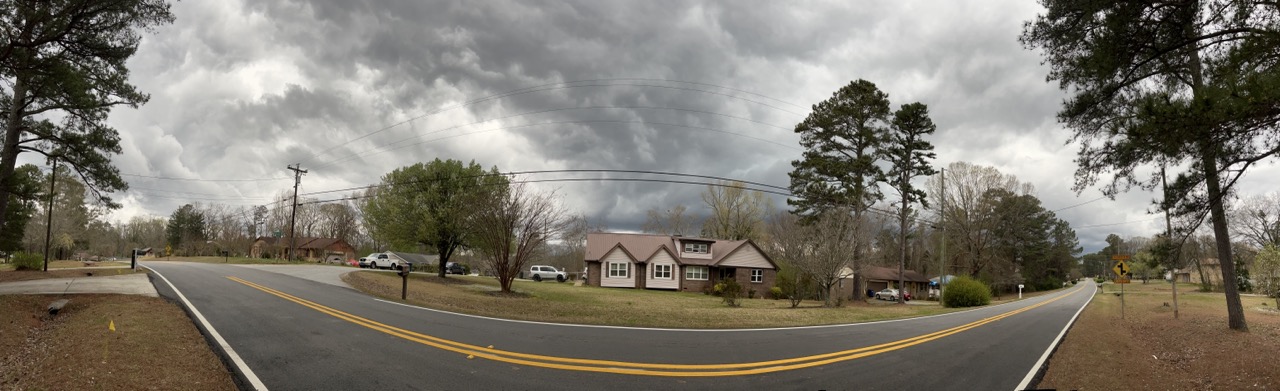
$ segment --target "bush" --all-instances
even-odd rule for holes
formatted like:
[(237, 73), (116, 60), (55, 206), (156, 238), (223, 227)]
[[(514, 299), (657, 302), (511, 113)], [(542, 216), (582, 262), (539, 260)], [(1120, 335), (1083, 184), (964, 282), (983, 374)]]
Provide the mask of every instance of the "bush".
[(15, 266), (16, 270), (43, 270), (43, 257), (39, 254), (23, 252), (14, 253), (12, 260)]
[(724, 303), (729, 306), (734, 307), (740, 306), (740, 302), (742, 295), (742, 288), (735, 278), (727, 278), (716, 284), (713, 289), (714, 293), (722, 298)]
[(1033, 291), (1044, 291), (1062, 288), (1064, 286), (1063, 281), (1055, 276), (1050, 276), (1034, 281), (1031, 285)]
[(967, 277), (957, 277), (946, 285), (943, 295), (942, 302), (945, 307), (965, 307), (980, 306), (989, 304), (992, 297), (992, 293), (990, 287), (980, 281)]
[(773, 286), (775, 287), (771, 287), (769, 292), (772, 299), (777, 300), (781, 298), (782, 298), (783, 292), (782, 288), (781, 288), (777, 286)]

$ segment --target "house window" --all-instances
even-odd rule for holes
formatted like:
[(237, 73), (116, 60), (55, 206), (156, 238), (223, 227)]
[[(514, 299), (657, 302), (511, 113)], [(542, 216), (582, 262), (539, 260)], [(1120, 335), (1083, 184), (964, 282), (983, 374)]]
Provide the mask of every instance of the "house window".
[(751, 269), (750, 280), (753, 283), (759, 283), (763, 282), (763, 269)]
[(608, 274), (609, 278), (629, 278), (629, 265), (626, 263), (609, 263)]
[(672, 265), (668, 264), (658, 264), (653, 266), (653, 279), (672, 279)]
[(686, 242), (684, 245), (684, 253), (700, 253), (702, 254), (709, 253), (709, 246), (707, 243), (703, 243)]
[(685, 271), (686, 273), (685, 278), (688, 280), (709, 280), (709, 272), (708, 267), (704, 266), (686, 266)]

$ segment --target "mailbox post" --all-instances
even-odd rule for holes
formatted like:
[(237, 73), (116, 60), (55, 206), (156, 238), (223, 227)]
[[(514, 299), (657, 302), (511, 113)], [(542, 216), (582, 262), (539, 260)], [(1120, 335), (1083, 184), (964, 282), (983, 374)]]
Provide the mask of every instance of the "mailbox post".
[(1022, 299), (1022, 291), (1024, 287), (1024, 284), (1018, 284), (1019, 295), (1019, 299)]
[(407, 264), (401, 264), (398, 273), (402, 278), (402, 300), (407, 300), (407, 278), (411, 270)]

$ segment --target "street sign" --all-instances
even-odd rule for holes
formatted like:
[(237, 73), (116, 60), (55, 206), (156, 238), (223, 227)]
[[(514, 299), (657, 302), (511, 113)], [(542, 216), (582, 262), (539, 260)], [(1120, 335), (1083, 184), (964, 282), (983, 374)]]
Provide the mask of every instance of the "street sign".
[(1118, 277), (1127, 278), (1130, 270), (1125, 260), (1117, 260), (1115, 264), (1112, 269)]
[(1131, 283), (1129, 278), (1122, 277), (1118, 277), (1113, 280), (1113, 283), (1120, 284), (1127, 284)]

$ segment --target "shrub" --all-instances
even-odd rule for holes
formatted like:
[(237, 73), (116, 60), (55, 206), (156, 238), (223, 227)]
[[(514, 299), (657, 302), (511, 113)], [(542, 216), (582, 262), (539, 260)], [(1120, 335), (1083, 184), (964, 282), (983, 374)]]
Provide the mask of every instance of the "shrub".
[(778, 287), (779, 286), (775, 286), (770, 288), (769, 292), (772, 299), (777, 300), (781, 298), (782, 298), (783, 292), (782, 288)]
[(980, 281), (967, 277), (957, 277), (946, 285), (943, 295), (942, 302), (945, 307), (965, 307), (980, 306), (989, 304), (992, 297), (992, 293), (990, 287)]
[(16, 270), (43, 270), (43, 257), (39, 254), (24, 252), (18, 252), (13, 255), (13, 261)]
[(736, 307), (740, 306), (740, 302), (742, 295), (742, 288), (736, 280), (737, 279), (729, 278), (723, 280), (715, 285), (713, 289), (716, 295), (720, 296), (725, 304), (732, 307)]
[(1035, 281), (1031, 286), (1034, 291), (1043, 291), (1063, 288), (1063, 281), (1055, 276), (1050, 276)]

